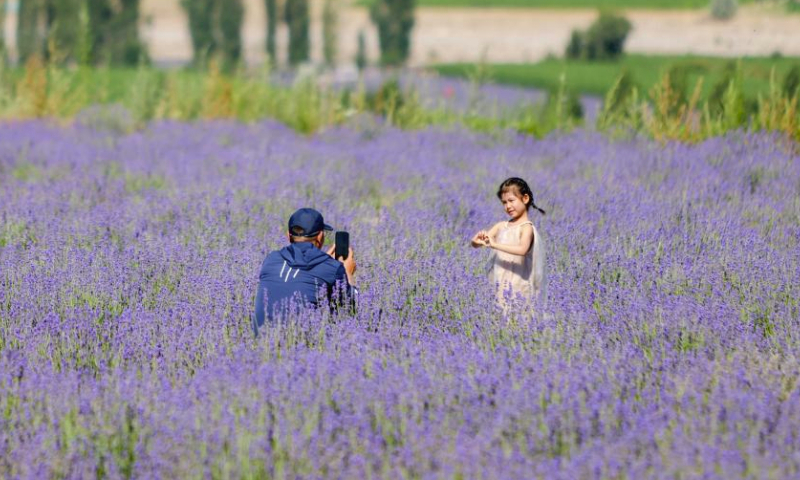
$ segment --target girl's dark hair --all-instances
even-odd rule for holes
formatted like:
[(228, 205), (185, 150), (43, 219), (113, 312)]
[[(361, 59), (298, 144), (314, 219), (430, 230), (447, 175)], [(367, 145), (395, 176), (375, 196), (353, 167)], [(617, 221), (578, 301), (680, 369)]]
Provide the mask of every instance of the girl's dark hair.
[(497, 197), (501, 200), (503, 194), (510, 191), (515, 192), (521, 199), (524, 195), (528, 195), (529, 200), (525, 207), (537, 209), (542, 215), (546, 215), (546, 211), (535, 205), (533, 195), (531, 190), (527, 183), (523, 179), (516, 177), (511, 177), (502, 182), (497, 192)]

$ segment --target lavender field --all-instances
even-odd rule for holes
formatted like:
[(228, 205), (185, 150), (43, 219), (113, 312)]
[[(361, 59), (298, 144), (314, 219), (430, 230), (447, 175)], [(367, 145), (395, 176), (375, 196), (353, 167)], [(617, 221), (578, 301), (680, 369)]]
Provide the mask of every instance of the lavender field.
[[(336, 127), (306, 138), (277, 123), (158, 122), (129, 135), (32, 120), (1, 125), (0, 139), (0, 478), (399, 478), (474, 479), (800, 478), (800, 157), (797, 146), (776, 135), (734, 133), (693, 145), (636, 140), (614, 141), (584, 130), (537, 139), (507, 133), (490, 135), (433, 129), (406, 131), (377, 126)], [(337, 228), (349, 230), (358, 263), (359, 305), (357, 313), (302, 312), (290, 324), (253, 337), (249, 322), (260, 264), (266, 253), (283, 245), (287, 215), (302, 205), (316, 207)], [(485, 274), (488, 251), (468, 247), (470, 236), (505, 216), (493, 192), (510, 175), (525, 177), (548, 216), (532, 216), (548, 245), (548, 298), (534, 311), (500, 311)]]

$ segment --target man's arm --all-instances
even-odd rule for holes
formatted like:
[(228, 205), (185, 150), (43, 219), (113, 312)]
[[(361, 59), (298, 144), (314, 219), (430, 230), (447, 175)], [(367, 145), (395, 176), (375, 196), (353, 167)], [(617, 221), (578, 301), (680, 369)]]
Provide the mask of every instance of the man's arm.
[(349, 285), (355, 288), (355, 278), (356, 264), (353, 250), (351, 247), (349, 250), (348, 257), (345, 259), (338, 259), (343, 265), (347, 278)]
[(335, 244), (328, 247), (327, 254), (334, 258), (343, 264), (347, 277), (349, 284), (354, 286), (355, 284), (354, 275), (356, 270), (356, 266), (353, 249), (349, 247), (348, 257), (345, 259), (341, 257), (337, 258), (335, 256), (335, 249), (336, 245)]
[(337, 284), (343, 285), (345, 293), (351, 294), (358, 290), (352, 280), (353, 276), (348, 273), (345, 266), (343, 264), (337, 271), (336, 276), (336, 280)]
[(264, 309), (268, 308), (265, 303), (268, 299), (267, 296), (265, 280), (267, 279), (267, 275), (270, 256), (267, 256), (261, 265), (255, 298), (254, 312), (252, 316), (254, 323), (253, 327), (257, 337), (257, 330), (264, 325), (265, 322), (271, 322), (271, 320)]
[(358, 295), (358, 290), (354, 282), (355, 263), (352, 248), (347, 259), (339, 259), (340, 264), (335, 275), (336, 280), (334, 288), (336, 293), (336, 298), (332, 299), (338, 305), (344, 305), (349, 297), (350, 307), (354, 310), (356, 305), (356, 299)]

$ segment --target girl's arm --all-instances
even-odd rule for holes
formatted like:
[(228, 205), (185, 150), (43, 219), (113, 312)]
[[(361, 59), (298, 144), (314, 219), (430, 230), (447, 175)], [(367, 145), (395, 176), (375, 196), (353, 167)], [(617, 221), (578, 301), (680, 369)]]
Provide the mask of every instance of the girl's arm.
[(526, 225), (527, 228), (522, 229), (520, 241), (519, 245), (504, 245), (495, 243), (494, 237), (489, 237), (489, 246), (496, 250), (515, 255), (519, 255), (521, 256), (526, 255), (532, 246), (534, 239), (533, 227), (530, 225)]

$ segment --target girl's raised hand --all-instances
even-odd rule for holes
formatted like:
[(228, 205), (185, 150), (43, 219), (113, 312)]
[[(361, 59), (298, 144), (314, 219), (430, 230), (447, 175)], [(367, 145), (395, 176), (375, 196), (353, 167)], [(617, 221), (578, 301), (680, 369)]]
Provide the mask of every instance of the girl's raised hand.
[(472, 242), (473, 247), (488, 246), (490, 241), (488, 234), (485, 230), (480, 230), (482, 231), (477, 232), (475, 236), (473, 237)]

